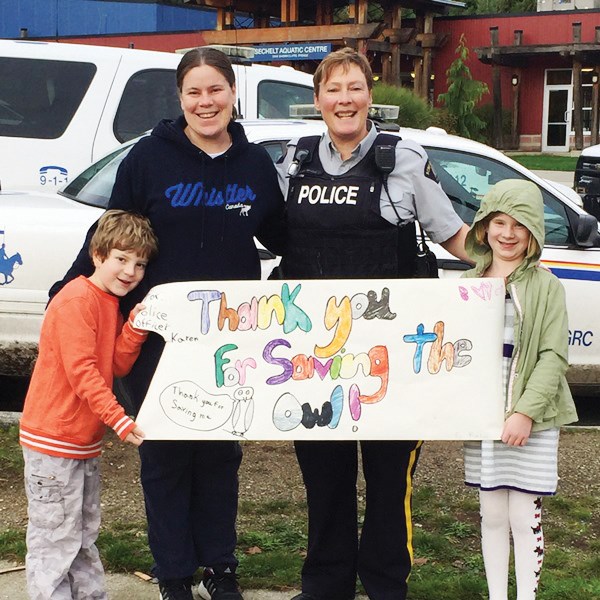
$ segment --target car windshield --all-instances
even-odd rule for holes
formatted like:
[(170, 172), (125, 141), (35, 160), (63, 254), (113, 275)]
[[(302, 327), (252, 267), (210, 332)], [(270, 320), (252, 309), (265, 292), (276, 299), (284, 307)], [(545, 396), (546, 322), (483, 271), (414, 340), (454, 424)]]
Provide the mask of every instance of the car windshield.
[(130, 144), (119, 148), (92, 165), (61, 190), (59, 194), (87, 205), (102, 208), (107, 208), (119, 165), (127, 155), (134, 144)]

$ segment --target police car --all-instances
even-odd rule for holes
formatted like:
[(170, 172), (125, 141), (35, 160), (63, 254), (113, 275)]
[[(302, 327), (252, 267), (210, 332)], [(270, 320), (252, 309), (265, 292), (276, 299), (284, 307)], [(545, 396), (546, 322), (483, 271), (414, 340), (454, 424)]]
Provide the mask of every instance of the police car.
[[(585, 388), (588, 393), (600, 388), (600, 311), (593, 310), (600, 291), (600, 235), (597, 219), (579, 207), (574, 191), (543, 179), (493, 148), (434, 129), (424, 131), (403, 128), (397, 133), (405, 139), (412, 139), (426, 148), (438, 179), (451, 200), (457, 213), (467, 224), (472, 221), (482, 197), (495, 182), (508, 178), (527, 179), (537, 184), (542, 193), (545, 206), (546, 241), (542, 260), (562, 281), (567, 291), (570, 331), (570, 380), (573, 386)], [(81, 247), (88, 229), (107, 205), (118, 166), (132, 146), (131, 142), (121, 146), (94, 164), (56, 193), (1, 191), (0, 196), (0, 374), (23, 374), (28, 372), (36, 351), (37, 339), (49, 287), (64, 275)], [(322, 133), (325, 126), (321, 121), (299, 120), (259, 120), (243, 122), (248, 138), (264, 146), (275, 162), (282, 156), (290, 139)], [(438, 246), (430, 245), (438, 258), (441, 277), (456, 277), (467, 267)], [(263, 275), (267, 276), (276, 261), (264, 251)]]

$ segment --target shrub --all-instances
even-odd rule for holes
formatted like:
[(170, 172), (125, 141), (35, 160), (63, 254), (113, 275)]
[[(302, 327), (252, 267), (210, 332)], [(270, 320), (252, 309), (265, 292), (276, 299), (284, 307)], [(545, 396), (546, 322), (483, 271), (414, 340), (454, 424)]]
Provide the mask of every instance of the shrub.
[(424, 129), (433, 124), (434, 116), (434, 112), (431, 106), (424, 100), (416, 95), (410, 89), (383, 83), (377, 83), (373, 89), (373, 103), (380, 104), (394, 105), (399, 107), (399, 116), (396, 122), (402, 126), (407, 126)]
[[(493, 145), (493, 123), (494, 107), (492, 103), (487, 103), (475, 107), (473, 112), (485, 125), (479, 132), (483, 139), (481, 141), (489, 145)], [(509, 140), (511, 133), (511, 118), (512, 114), (510, 110), (503, 108), (502, 111), (502, 132), (504, 140)]]

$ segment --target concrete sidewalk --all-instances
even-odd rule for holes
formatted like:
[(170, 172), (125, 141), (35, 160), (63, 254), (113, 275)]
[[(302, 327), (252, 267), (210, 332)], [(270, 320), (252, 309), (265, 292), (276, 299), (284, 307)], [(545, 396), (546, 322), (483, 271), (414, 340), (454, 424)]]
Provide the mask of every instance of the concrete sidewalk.
[[(158, 585), (145, 581), (132, 574), (109, 574), (106, 577), (108, 595), (111, 600), (158, 600), (159, 596)], [(9, 573), (0, 574), (0, 600), (29, 600), (26, 591), (25, 572), (22, 570)], [(255, 590), (244, 591), (244, 600), (288, 600), (299, 592), (293, 590), (286, 592)], [(0, 571), (13, 566), (0, 560)]]
[[(158, 600), (159, 596), (158, 585), (143, 580), (132, 574), (115, 574), (107, 573), (106, 578), (108, 595), (111, 600)], [(0, 600), (29, 600), (26, 591), (25, 574), (24, 570), (0, 574)], [(243, 590), (244, 600), (289, 600), (299, 593), (299, 590), (291, 590), (283, 592), (267, 590)], [(14, 565), (4, 561), (0, 561), (0, 571), (14, 567)], [(357, 596), (357, 600), (367, 600), (365, 596)]]

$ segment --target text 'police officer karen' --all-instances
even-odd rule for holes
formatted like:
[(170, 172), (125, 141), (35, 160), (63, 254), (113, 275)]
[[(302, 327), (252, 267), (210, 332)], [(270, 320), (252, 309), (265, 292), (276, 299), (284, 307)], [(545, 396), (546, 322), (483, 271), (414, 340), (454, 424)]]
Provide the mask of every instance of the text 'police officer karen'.
[[(362, 278), (413, 277), (416, 252), (415, 217), (431, 238), (461, 260), (468, 261), (463, 242), (468, 229), (451, 207), (451, 203), (436, 179), (423, 147), (389, 134), (379, 134), (367, 117), (372, 98), (372, 73), (366, 57), (346, 47), (325, 57), (314, 75), (314, 100), (328, 128), (322, 136), (302, 138), (289, 143), (287, 154), (278, 166), (279, 182), (287, 200), (288, 247), (282, 261), (283, 278)], [(422, 442), (414, 441), (361, 441), (362, 464), (367, 486), (366, 512), (359, 541), (356, 490), (359, 451), (355, 441), (304, 441), (294, 443), (306, 488), (309, 519), (308, 549), (302, 572), (302, 593), (293, 600), (349, 600), (354, 598), (357, 574), (371, 600), (404, 600), (412, 562), (411, 515), (412, 480)]]

